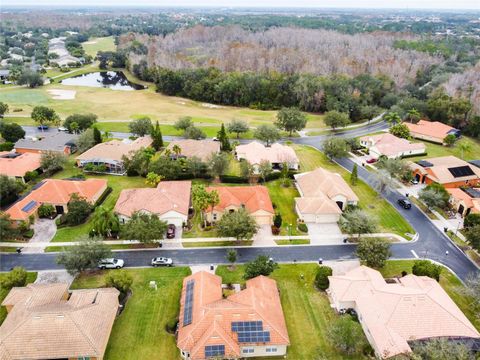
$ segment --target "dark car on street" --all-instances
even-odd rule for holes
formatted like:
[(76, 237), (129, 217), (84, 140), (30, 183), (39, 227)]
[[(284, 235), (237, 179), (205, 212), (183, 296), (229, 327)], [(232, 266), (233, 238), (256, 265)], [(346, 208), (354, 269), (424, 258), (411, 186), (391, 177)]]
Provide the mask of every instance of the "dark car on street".
[(402, 198), (403, 199), (398, 199), (398, 204), (404, 208), (405, 209), (410, 209), (412, 206), (409, 200)]

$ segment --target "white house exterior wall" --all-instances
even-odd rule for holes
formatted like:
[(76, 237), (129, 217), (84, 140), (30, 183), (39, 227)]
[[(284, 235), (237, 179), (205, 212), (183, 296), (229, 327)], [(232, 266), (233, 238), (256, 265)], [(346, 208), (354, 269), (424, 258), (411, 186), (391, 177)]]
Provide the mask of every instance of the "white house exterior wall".
[[(160, 220), (166, 221), (169, 224), (173, 224), (177, 227), (182, 227), (184, 222), (188, 222), (187, 221), (188, 216), (174, 211), (170, 211), (164, 214), (160, 215), (159, 216)], [(127, 215), (118, 214), (118, 216), (120, 223), (125, 223), (129, 221), (131, 217), (125, 216)], [(140, 211), (143, 213), (150, 214), (150, 212), (146, 211)]]
[[(287, 346), (285, 345), (268, 345), (266, 346), (242, 346), (240, 349), (240, 357), (255, 357), (276, 356), (281, 356), (285, 355), (287, 350)], [(278, 351), (272, 352), (267, 352), (268, 348), (272, 349), (273, 348), (277, 350)], [(245, 352), (243, 351), (247, 349), (253, 349), (253, 352)]]

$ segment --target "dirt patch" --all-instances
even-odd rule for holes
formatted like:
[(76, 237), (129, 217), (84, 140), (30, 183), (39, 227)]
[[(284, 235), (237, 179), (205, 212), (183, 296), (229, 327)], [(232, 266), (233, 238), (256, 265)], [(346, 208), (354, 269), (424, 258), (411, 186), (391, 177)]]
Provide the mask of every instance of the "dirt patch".
[(53, 89), (49, 89), (48, 92), (52, 97), (55, 100), (71, 100), (75, 99), (76, 91), (74, 90), (69, 90)]
[(96, 41), (89, 41), (82, 43), (87, 45), (91, 44), (95, 44), (99, 42)]

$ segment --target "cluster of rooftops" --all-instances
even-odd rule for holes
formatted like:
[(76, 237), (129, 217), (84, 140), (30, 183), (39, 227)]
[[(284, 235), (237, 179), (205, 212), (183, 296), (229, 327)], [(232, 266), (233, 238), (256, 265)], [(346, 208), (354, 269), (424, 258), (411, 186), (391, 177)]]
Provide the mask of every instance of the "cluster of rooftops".
[[(341, 314), (350, 309), (354, 309), (366, 336), (378, 358), (386, 359), (397, 355), (410, 353), (417, 342), (435, 338), (451, 338), (476, 346), (480, 345), (480, 334), (437, 282), (433, 279), (422, 276), (408, 275), (386, 281), (378, 271), (363, 265), (344, 272), (329, 276), (330, 285), (327, 292), (332, 308)], [(237, 287), (231, 295), (225, 297), (223, 293), (225, 286), (219, 276), (205, 271), (201, 271), (184, 278), (180, 300), (179, 320), (176, 335), (177, 346), (183, 359), (200, 360), (218, 358), (234, 359), (248, 357), (281, 356), (286, 355), (290, 340), (280, 297), (280, 291), (275, 280), (264, 276), (259, 276), (247, 281), (244, 288)], [(115, 318), (119, 310), (118, 290), (109, 288), (68, 291), (68, 283), (34, 284), (12, 289), (2, 303), (9, 313), (0, 328), (0, 359), (94, 358), (99, 359), (103, 358)]]

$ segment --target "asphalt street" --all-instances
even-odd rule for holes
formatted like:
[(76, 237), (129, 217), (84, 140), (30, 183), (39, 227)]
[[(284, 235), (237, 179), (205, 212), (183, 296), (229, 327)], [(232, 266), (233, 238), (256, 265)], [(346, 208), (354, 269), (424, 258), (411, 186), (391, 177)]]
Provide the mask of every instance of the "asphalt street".
[[(456, 247), (452, 243), (444, 233), (435, 227), (427, 217), (415, 206), (408, 210), (403, 209), (396, 202), (401, 195), (396, 190), (390, 190), (384, 196), (394, 207), (398, 209), (419, 235), (418, 241), (407, 243), (394, 243), (391, 248), (393, 259), (403, 259), (426, 258), (442, 263), (451, 269), (463, 280), (470, 274), (480, 270)], [(318, 261), (320, 257), (324, 260), (345, 260), (355, 258), (355, 245), (347, 244), (340, 245), (276, 247), (249, 248), (241, 247), (237, 248), (240, 263), (249, 261), (261, 254), (267, 255), (279, 262), (305, 262)], [(150, 259), (156, 256), (162, 256), (171, 257), (176, 264), (183, 265), (208, 264), (218, 264), (225, 263), (226, 248), (200, 248), (198, 249), (185, 249), (181, 250), (155, 249), (128, 251), (116, 251), (115, 256), (125, 260), (125, 266), (130, 267), (148, 266)], [(0, 260), (0, 271), (7, 271), (16, 266), (22, 266), (30, 270), (61, 269), (55, 260), (57, 255), (53, 253), (44, 254), (2, 254)], [(346, 137), (356, 137), (383, 130), (389, 127), (387, 123), (381, 122), (351, 130), (337, 132), (333, 136)], [(290, 139), (296, 143), (312, 146), (321, 150), (321, 145), (327, 135), (307, 137)], [(374, 175), (360, 166), (358, 173), (359, 177), (371, 186), (374, 186)], [(353, 168), (353, 162), (347, 158), (335, 160), (342, 166), (349, 170)], [(28, 135), (38, 133), (37, 129), (33, 127), (24, 127)], [(129, 137), (124, 133), (114, 133), (114, 137)]]

